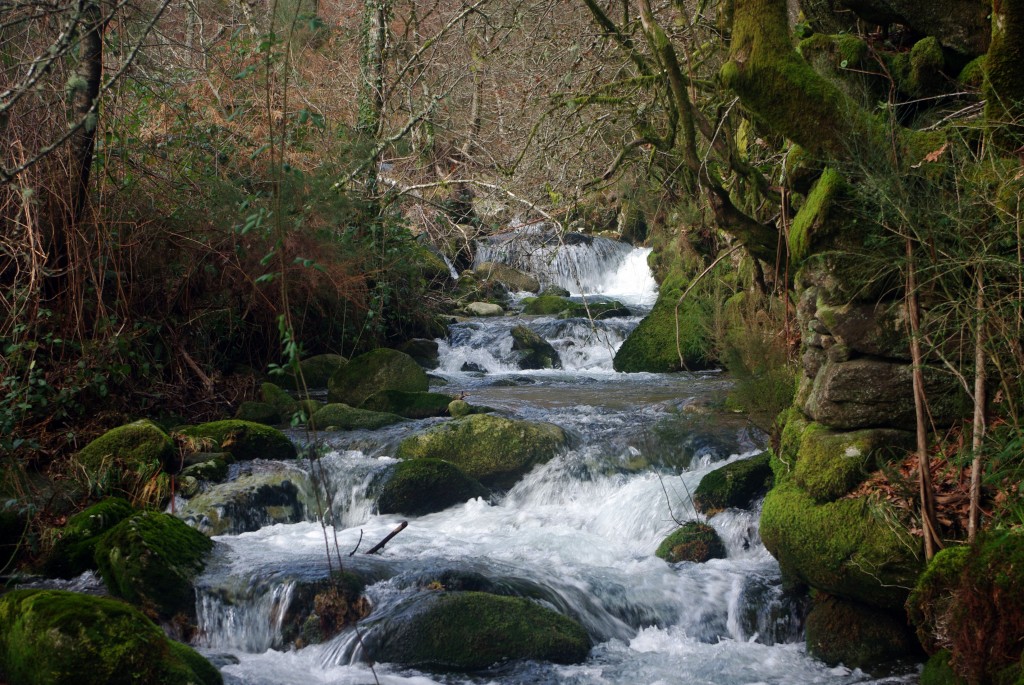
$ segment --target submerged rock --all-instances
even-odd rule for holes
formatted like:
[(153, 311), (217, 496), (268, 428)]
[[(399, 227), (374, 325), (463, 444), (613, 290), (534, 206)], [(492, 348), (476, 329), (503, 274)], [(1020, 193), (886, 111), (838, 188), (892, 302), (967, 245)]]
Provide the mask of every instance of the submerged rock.
[(377, 503), (379, 513), (384, 514), (396, 513), (414, 516), (419, 516), (443, 510), (476, 497), (487, 497), (488, 491), (478, 481), (468, 476), (455, 466), (443, 460), (423, 458), (398, 463), (381, 491)]
[(696, 510), (701, 513), (710, 515), (727, 508), (747, 508), (771, 486), (772, 475), (767, 452), (757, 456), (733, 462), (717, 469), (704, 476), (693, 494), (693, 503)]
[(235, 460), (242, 461), (261, 459), (290, 460), (296, 457), (295, 445), (280, 430), (266, 425), (235, 419), (229, 419), (187, 427), (179, 431), (181, 435), (191, 439), (201, 448), (195, 451), (204, 451), (210, 448), (230, 453)]
[(474, 271), (475, 275), (482, 280), (492, 280), (500, 282), (511, 291), (537, 293), (540, 289), (540, 284), (537, 278), (507, 265), (494, 262), (484, 262), (477, 266)]
[(403, 417), (393, 414), (352, 407), (342, 403), (331, 403), (322, 407), (308, 419), (309, 426), (318, 430), (351, 430), (362, 429), (373, 430), (402, 421)]
[(448, 406), (453, 399), (451, 395), (428, 392), (411, 392), (396, 390), (385, 390), (371, 395), (360, 407), (372, 411), (389, 413), (407, 418), (416, 419), (443, 416), (448, 415)]
[(96, 546), (95, 557), (101, 577), (112, 593), (168, 619), (180, 613), (191, 615), (195, 609), (193, 580), (205, 566), (205, 556), (213, 548), (213, 541), (173, 516), (156, 512), (140, 512), (123, 521), (106, 533)]
[(115, 685), (137, 683), (152, 685), (220, 685), (222, 679), (218, 670), (190, 647), (167, 638), (162, 630), (135, 608), (116, 600), (57, 590), (15, 590), (0, 597), (0, 679), (12, 683), (44, 683), (48, 685)]
[(490, 487), (508, 488), (535, 465), (550, 460), (569, 440), (561, 428), (553, 424), (513, 420), (491, 415), (472, 415), (435, 426), (423, 433), (407, 438), (400, 443), (395, 456), (402, 459), (430, 458), (443, 459), (454, 464), (469, 476)]
[(235, 480), (214, 486), (190, 500), (176, 515), (188, 524), (208, 535), (237, 534), (258, 530), (264, 526), (280, 523), (294, 523), (306, 520), (306, 513), (312, 499), (309, 493), (310, 486), (304, 473), (293, 469), (282, 471), (242, 474)]
[(654, 554), (670, 563), (677, 563), (683, 561), (703, 563), (712, 559), (727, 558), (725, 546), (717, 532), (711, 525), (697, 521), (689, 521), (665, 538)]
[(375, 660), (435, 671), (477, 671), (508, 660), (531, 659), (566, 664), (583, 662), (589, 652), (590, 642), (586, 631), (575, 621), (526, 599), (475, 592), (437, 593), (436, 595), (373, 646), (371, 654)]
[(429, 384), (425, 371), (407, 354), (391, 349), (381, 348), (356, 357), (332, 376), (328, 385), (328, 401), (332, 403), (343, 403), (354, 407), (362, 404), (370, 395), (385, 390), (399, 390), (413, 392), (427, 391)]

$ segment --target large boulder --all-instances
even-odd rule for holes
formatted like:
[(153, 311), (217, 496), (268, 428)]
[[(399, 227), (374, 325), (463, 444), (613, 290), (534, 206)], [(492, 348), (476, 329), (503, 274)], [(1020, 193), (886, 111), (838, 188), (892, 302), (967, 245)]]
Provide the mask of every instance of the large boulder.
[(448, 460), (469, 476), (490, 487), (508, 488), (535, 465), (550, 460), (567, 442), (567, 436), (561, 428), (552, 424), (513, 420), (496, 416), (480, 414), (468, 416), (435, 426), (423, 433), (407, 438), (400, 443), (396, 456), (402, 459), (431, 458)]
[(580, 663), (589, 653), (590, 642), (586, 631), (575, 621), (526, 599), (475, 592), (436, 593), (372, 647), (371, 654), (375, 660), (435, 671), (476, 671), (510, 660), (525, 659), (549, 661), (563, 664)]
[(269, 403), (257, 401), (244, 401), (238, 407), (233, 418), (240, 420), (274, 426), (282, 422), (282, 416), (279, 408)]
[(188, 524), (206, 535), (238, 534), (258, 530), (264, 526), (282, 523), (294, 523), (306, 520), (308, 510), (315, 509), (315, 499), (307, 476), (296, 469), (243, 474), (234, 480), (211, 487), (194, 497), (178, 510), (176, 515)]
[(535, 332), (527, 327), (519, 324), (510, 331), (513, 342), (512, 349), (520, 353), (518, 364), (521, 369), (528, 370), (561, 368), (562, 364), (559, 354), (551, 344)]
[(511, 291), (537, 293), (540, 289), (540, 283), (537, 278), (505, 264), (493, 262), (483, 262), (475, 268), (474, 273), (480, 280), (492, 280), (500, 282)]
[[(300, 361), (299, 366), (301, 373), (301, 378), (307, 388), (326, 388), (330, 377), (349, 362), (345, 357), (335, 354), (321, 354), (309, 357)], [(292, 390), (300, 390), (300, 380), (298, 375), (290, 371), (275, 378), (279, 385)]]
[(370, 395), (385, 390), (399, 390), (413, 392), (428, 391), (429, 383), (426, 373), (409, 355), (392, 349), (381, 348), (356, 357), (331, 377), (328, 386), (328, 401), (332, 403), (343, 403), (355, 407), (361, 405)]
[(894, 613), (821, 594), (816, 597), (806, 620), (805, 628), (808, 653), (820, 659), (830, 666), (842, 664), (848, 668), (858, 668), (874, 675), (885, 675), (902, 666), (902, 670), (919, 660), (920, 650), (902, 612)]
[(55, 539), (44, 566), (45, 572), (49, 575), (62, 578), (70, 578), (78, 575), (89, 569), (95, 569), (94, 552), (97, 543), (104, 533), (136, 512), (133, 506), (127, 501), (121, 498), (109, 498), (91, 506), (68, 519), (64, 527), (55, 531)]
[(223, 451), (231, 454), (236, 461), (247, 461), (255, 459), (266, 459), (281, 460), (294, 459), (297, 453), (294, 444), (280, 430), (266, 425), (234, 419), (229, 419), (186, 427), (177, 431), (183, 436), (192, 440), (199, 451)]
[(707, 303), (692, 297), (685, 300), (679, 309), (678, 334), (677, 338), (676, 303), (682, 293), (681, 289), (663, 286), (653, 309), (630, 334), (617, 351), (613, 361), (614, 370), (622, 372), (673, 372), (685, 368), (691, 371), (708, 367), (713, 361), (713, 345), (710, 334), (711, 311)]
[(191, 648), (166, 637), (162, 630), (135, 608), (112, 599), (56, 590), (16, 590), (0, 596), (0, 681), (16, 684), (62, 685), (129, 685), (140, 683), (151, 685), (220, 685), (222, 679), (218, 670)]
[(397, 415), (406, 418), (417, 419), (443, 416), (448, 415), (448, 406), (453, 400), (452, 396), (440, 393), (424, 392), (410, 392), (398, 390), (384, 390), (372, 395), (363, 402), (360, 408), (378, 412), (383, 412)]
[(381, 489), (377, 503), (379, 513), (384, 514), (392, 513), (419, 516), (439, 511), (477, 497), (487, 497), (488, 491), (478, 481), (468, 476), (453, 465), (443, 460), (424, 458), (401, 462), (395, 466), (390, 477)]
[(193, 581), (205, 566), (205, 559), (214, 542), (172, 515), (150, 511), (138, 513), (124, 520), (105, 534), (95, 547), (95, 558), (100, 574), (111, 593), (140, 606), (164, 618), (171, 618), (178, 614), (193, 615), (195, 608)]
[(693, 494), (694, 507), (699, 512), (710, 515), (727, 508), (745, 508), (750, 506), (756, 498), (764, 494), (772, 483), (772, 475), (767, 452), (757, 456), (733, 462), (717, 469), (704, 476)]
[(112, 429), (91, 442), (78, 453), (76, 461), (86, 472), (92, 482), (105, 492), (137, 498), (146, 490), (153, 492), (154, 483), (158, 492), (150, 499), (161, 500), (166, 488), (166, 478), (160, 471), (174, 466), (175, 449), (173, 440), (159, 427), (151, 421), (144, 419)]
[(697, 521), (690, 521), (685, 523), (664, 539), (655, 552), (655, 556), (665, 560), (670, 563), (677, 563), (683, 561), (703, 563), (712, 559), (723, 558), (727, 556), (725, 546), (717, 532), (713, 527), (705, 523)]
[(425, 369), (434, 369), (438, 367), (439, 363), (439, 345), (436, 340), (421, 338), (414, 338), (398, 346), (398, 350), (410, 356)]
[(353, 407), (343, 403), (329, 403), (318, 410), (308, 419), (309, 426), (317, 430), (354, 430), (361, 429), (372, 430), (403, 421), (402, 417), (394, 414)]

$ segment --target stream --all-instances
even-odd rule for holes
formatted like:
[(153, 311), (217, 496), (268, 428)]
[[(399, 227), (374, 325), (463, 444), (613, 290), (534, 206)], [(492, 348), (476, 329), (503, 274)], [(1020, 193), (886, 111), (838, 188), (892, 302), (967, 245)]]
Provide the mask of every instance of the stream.
[[(611, 370), (614, 351), (654, 302), (657, 287), (645, 263), (648, 251), (603, 243), (573, 245), (575, 267), (567, 268), (559, 259), (531, 252), (519, 266), (547, 272), (546, 282), (566, 286), (576, 298), (598, 296), (616, 299), (631, 308), (634, 316), (597, 321), (513, 315), (457, 322), (440, 345), (440, 366), (431, 373), (447, 384), (438, 391), (463, 395), (471, 404), (488, 406), (509, 417), (554, 422), (571, 434), (573, 447), (533, 471), (500, 497), (473, 500), (432, 515), (411, 518), (374, 513), (374, 488), (401, 439), (443, 419), (414, 421), (379, 430), (322, 433), (314, 437), (327, 451), (323, 463), (337, 527), (326, 531), (315, 520), (264, 526), (251, 532), (217, 536), (214, 554), (197, 585), (198, 648), (221, 668), (226, 683), (252, 685), (442, 683), (685, 684), (689, 685), (898, 683), (916, 681), (916, 676), (877, 680), (842, 667), (830, 668), (806, 655), (802, 640), (801, 604), (783, 591), (778, 565), (759, 541), (757, 511), (728, 510), (709, 519), (725, 542), (728, 558), (671, 565), (654, 556), (655, 547), (683, 520), (695, 518), (688, 496), (710, 470), (760, 452), (765, 438), (740, 416), (713, 409), (730, 387), (724, 374), (620, 374)], [(402, 607), (435, 578), (463, 577), (539, 601), (582, 622), (595, 646), (579, 666), (519, 661), (473, 675), (438, 675), (365, 660), (375, 644), (402, 616)], [(281, 623), (298, 584), (329, 575), (325, 546), (339, 550), (344, 567), (371, 579), (366, 591), (373, 609), (366, 619), (325, 643), (295, 650), (282, 647)], [(525, 372), (515, 366), (509, 331), (516, 324), (527, 324), (560, 351), (563, 369)], [(359, 545), (364, 551), (403, 520), (410, 523), (379, 555), (347, 554)], [(516, 263), (492, 245), (483, 256)], [(314, 438), (293, 430), (292, 438), (300, 444)]]

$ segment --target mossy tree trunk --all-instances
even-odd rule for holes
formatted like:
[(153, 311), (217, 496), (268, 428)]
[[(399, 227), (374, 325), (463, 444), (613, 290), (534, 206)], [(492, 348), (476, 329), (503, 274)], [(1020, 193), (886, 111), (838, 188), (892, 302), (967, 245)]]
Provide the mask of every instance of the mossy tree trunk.
[(986, 117), (990, 125), (994, 127), (1003, 143), (1015, 147), (1019, 146), (1024, 135), (1024, 0), (992, 0), (992, 39), (985, 63), (985, 79)]

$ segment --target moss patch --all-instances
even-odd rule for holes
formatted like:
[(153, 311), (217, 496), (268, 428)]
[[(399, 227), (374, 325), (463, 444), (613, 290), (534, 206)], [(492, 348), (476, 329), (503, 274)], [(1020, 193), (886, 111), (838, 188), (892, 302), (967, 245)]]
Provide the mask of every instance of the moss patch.
[(440, 594), (425, 610), (412, 617), (385, 639), (372, 654), (375, 659), (423, 669), (443, 671), (476, 671), (508, 660), (531, 659), (565, 664), (582, 662), (589, 652), (590, 642), (585, 630), (575, 621), (525, 599), (477, 592)]
[(727, 556), (725, 547), (720, 537), (713, 527), (705, 523), (694, 521), (689, 521), (665, 538), (655, 552), (655, 556), (665, 560), (670, 563), (685, 561), (703, 563), (711, 559), (723, 558)]
[(176, 685), (191, 683), (199, 685), (219, 685), (222, 681), (219, 672), (191, 648), (168, 639), (161, 630), (137, 610), (117, 600), (54, 590), (16, 590), (0, 597), (0, 678), (13, 683), (31, 683), (35, 685), (127, 685), (137, 683)]
[(920, 685), (967, 685), (966, 681), (958, 677), (950, 665), (951, 653), (947, 650), (941, 650), (930, 657), (925, 664), (920, 677)]
[(264, 402), (250, 401), (245, 401), (240, 404), (234, 416), (235, 419), (267, 425), (275, 425), (281, 423), (281, 414), (279, 409), (273, 405)]
[(121, 498), (108, 498), (71, 517), (63, 528), (56, 531), (56, 540), (44, 566), (45, 572), (49, 575), (64, 578), (74, 577), (89, 569), (95, 569), (94, 549), (101, 536), (116, 525), (133, 514), (135, 510), (130, 503)]
[(886, 674), (902, 661), (907, 666), (919, 657), (920, 650), (908, 628), (904, 616), (825, 595), (818, 595), (806, 620), (806, 637), (808, 652), (831, 666), (842, 664), (849, 668), (858, 668), (876, 675)]
[(817, 502), (821, 503), (833, 501), (849, 493), (891, 455), (901, 457), (913, 447), (914, 436), (907, 432), (884, 429), (870, 429), (848, 432), (831, 431), (821, 424), (811, 423), (802, 433), (794, 476), (797, 483)]
[(373, 411), (367, 409), (355, 408), (343, 403), (330, 403), (320, 408), (309, 419), (309, 426), (320, 430), (350, 430), (363, 429), (372, 430), (403, 421), (402, 417), (395, 414)]
[(952, 636), (948, 633), (950, 614), (953, 610), (954, 600), (953, 592), (960, 582), (960, 578), (970, 553), (970, 547), (962, 545), (944, 548), (935, 555), (919, 578), (907, 601), (907, 614), (917, 630), (919, 640), (928, 652), (934, 652), (942, 647), (949, 647), (952, 642)]
[(235, 460), (242, 461), (257, 459), (272, 459), (281, 460), (294, 459), (296, 455), (295, 445), (279, 430), (262, 424), (234, 419), (229, 419), (201, 424), (183, 429), (179, 433), (190, 438), (213, 441), (215, 449), (230, 453)]
[(95, 557), (102, 578), (112, 593), (159, 615), (168, 618), (180, 613), (188, 615), (194, 612), (194, 596), (192, 581), (205, 565), (205, 555), (214, 547), (211, 540), (171, 515), (154, 512), (140, 512), (123, 521), (106, 533), (96, 546)]
[(490, 487), (509, 487), (536, 464), (548, 461), (567, 443), (567, 436), (561, 428), (552, 424), (513, 420), (489, 415), (471, 415), (430, 428), (427, 432), (409, 437), (400, 443), (396, 456), (402, 459), (433, 458), (451, 462), (469, 476)]
[(382, 489), (377, 502), (379, 512), (383, 514), (396, 513), (418, 516), (436, 512), (477, 497), (487, 497), (488, 491), (479, 482), (465, 474), (455, 466), (443, 460), (426, 458), (406, 461), (399, 463)]
[(730, 507), (737, 508), (745, 508), (750, 506), (756, 498), (766, 492), (771, 485), (772, 475), (768, 453), (730, 463), (711, 472), (704, 476), (693, 494), (694, 505), (697, 511), (709, 515)]
[(830, 212), (834, 203), (845, 184), (839, 172), (832, 168), (826, 168), (807, 196), (805, 201), (794, 218), (789, 233), (789, 247), (792, 258), (798, 263), (805, 259), (811, 252), (817, 240), (824, 236), (829, 223)]
[[(663, 284), (654, 308), (640, 323), (622, 344), (613, 360), (614, 370), (622, 372), (674, 372), (682, 369), (677, 348), (675, 307), (683, 289)], [(710, 304), (690, 294), (679, 309), (679, 343), (686, 369), (696, 370), (708, 367), (713, 361), (710, 331), (712, 314)]]
[(424, 392), (410, 392), (398, 390), (385, 390), (372, 395), (361, 405), (362, 409), (393, 414), (403, 417), (416, 419), (443, 416), (448, 415), (448, 406), (453, 400), (452, 396), (440, 393)]
[(384, 390), (399, 390), (413, 392), (427, 391), (429, 383), (425, 371), (408, 355), (395, 350), (381, 348), (358, 356), (332, 376), (328, 384), (328, 401), (334, 403), (343, 403), (358, 407), (371, 395)]
[(111, 430), (90, 443), (78, 453), (77, 462), (84, 467), (98, 491), (105, 494), (123, 495), (133, 500), (142, 498), (158, 502), (162, 499), (164, 478), (159, 475), (163, 468), (173, 466), (175, 452), (173, 440), (154, 423), (144, 419)]

